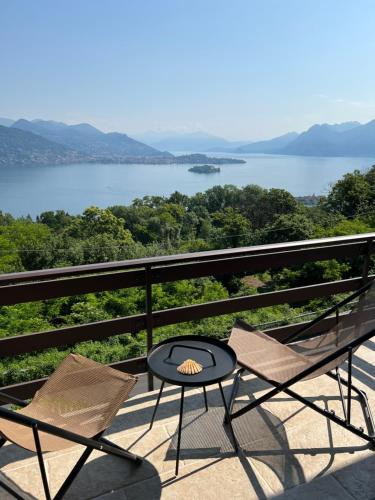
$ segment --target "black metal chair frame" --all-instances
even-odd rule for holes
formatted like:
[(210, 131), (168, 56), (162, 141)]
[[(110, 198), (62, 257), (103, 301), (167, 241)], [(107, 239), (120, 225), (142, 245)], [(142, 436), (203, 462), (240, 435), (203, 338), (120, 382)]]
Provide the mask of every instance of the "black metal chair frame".
[[(42, 450), (39, 435), (39, 431), (54, 435), (87, 447), (54, 497), (55, 500), (61, 499), (66, 493), (94, 449), (140, 464), (143, 459), (113, 443), (102, 436), (105, 430), (92, 438), (88, 438), (33, 418), (24, 415), (0, 406), (0, 417), (22, 425), (27, 427), (32, 428), (40, 472), (43, 484), (46, 500), (51, 500), (51, 496), (44, 463)], [(24, 407), (28, 405), (26, 402), (2, 392), (0, 392), (0, 400), (8, 404), (13, 404)], [(21, 496), (3, 481), (0, 480), (0, 485), (9, 493), (18, 499), (23, 500)], [(5, 437), (0, 436), (0, 448), (7, 442)]]
[[(366, 393), (353, 385), (352, 380), (352, 366), (353, 350), (375, 335), (375, 328), (369, 332), (321, 360), (284, 383), (273, 382), (265, 378), (260, 374), (254, 371), (255, 375), (274, 386), (270, 391), (238, 410), (232, 413), (240, 379), (245, 370), (252, 371), (238, 363), (242, 367), (237, 371), (233, 383), (229, 403), (230, 418), (235, 419), (262, 404), (278, 394), (283, 392), (337, 424), (369, 442), (374, 448), (375, 444), (375, 427), (374, 422)], [(348, 357), (348, 380), (343, 379), (337, 367), (335, 374), (329, 371), (325, 374), (338, 382), (340, 397), (342, 403), (344, 418), (337, 415), (334, 411), (322, 408), (289, 388), (315, 371), (347, 353)], [(336, 313), (336, 323), (339, 323), (339, 309), (361, 295), (368, 290), (375, 280), (371, 280), (354, 293), (334, 306), (282, 341), (283, 344), (288, 344), (307, 331), (313, 326), (334, 313)], [(361, 403), (368, 432), (366, 433), (363, 428), (354, 426), (351, 422), (352, 390), (358, 395)], [(345, 403), (342, 385), (347, 386), (347, 405)], [(246, 328), (247, 324), (238, 319), (238, 324)]]

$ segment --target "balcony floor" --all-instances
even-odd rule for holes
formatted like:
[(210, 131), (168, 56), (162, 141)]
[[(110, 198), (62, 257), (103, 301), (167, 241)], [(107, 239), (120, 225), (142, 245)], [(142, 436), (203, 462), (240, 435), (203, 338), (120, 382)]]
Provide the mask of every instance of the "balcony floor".
[[(111, 440), (145, 457), (145, 462), (138, 468), (120, 459), (94, 452), (66, 496), (71, 499), (97, 499), (142, 500), (187, 498), (192, 499), (249, 499), (264, 498), (307, 499), (311, 498), (368, 499), (375, 499), (375, 454), (364, 441), (285, 395), (278, 396), (258, 410), (252, 411), (234, 421), (235, 430), (244, 453), (239, 457), (235, 456), (230, 441), (222, 425), (223, 411), (217, 386), (212, 386), (208, 393), (210, 411), (205, 413), (202, 390), (186, 391), (184, 427), (181, 448), (180, 475), (174, 477), (176, 432), (179, 408), (179, 388), (168, 386), (165, 390), (153, 429), (147, 432), (157, 392), (136, 394), (124, 405), (108, 434)], [(37, 461), (34, 455), (7, 443), (0, 452), (0, 463), (4, 480), (18, 486), (20, 494), (28, 498), (44, 499)], [(375, 342), (369, 341), (354, 357), (353, 373), (356, 385), (366, 391), (375, 414)], [(297, 384), (294, 390), (342, 415), (337, 384), (325, 376)], [(56, 492), (83, 449), (77, 446), (63, 452), (45, 454), (46, 465), (52, 493)], [(259, 397), (267, 388), (266, 384), (249, 375), (241, 384), (238, 405), (245, 404), (253, 394)], [(353, 424), (364, 426), (360, 404), (356, 399), (353, 403)], [(0, 489), (0, 499), (12, 498)], [(231, 380), (224, 385), (228, 395)]]

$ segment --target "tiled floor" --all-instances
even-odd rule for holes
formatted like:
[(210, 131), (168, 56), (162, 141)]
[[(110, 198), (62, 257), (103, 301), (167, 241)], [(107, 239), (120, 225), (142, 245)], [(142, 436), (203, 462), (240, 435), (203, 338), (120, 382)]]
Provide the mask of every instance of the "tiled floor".
[[(296, 499), (375, 499), (375, 454), (362, 439), (331, 423), (321, 416), (285, 395), (278, 396), (258, 410), (253, 411), (234, 421), (235, 431), (242, 448), (241, 456), (236, 456), (222, 423), (223, 414), (218, 388), (214, 386), (208, 392), (210, 410), (205, 414), (202, 391), (196, 389), (187, 391), (179, 477), (174, 477), (177, 418), (179, 407), (179, 388), (166, 387), (153, 429), (148, 432), (148, 426), (158, 392), (137, 394), (127, 401), (107, 436), (112, 440), (146, 458), (141, 467), (132, 466), (127, 462), (95, 451), (65, 497), (71, 499), (132, 500), (177, 499), (184, 498), (202, 500), (275, 498)], [(19, 488), (20, 494), (26, 498), (44, 499), (36, 458), (32, 454), (8, 444), (0, 451), (0, 462), (3, 478)], [(366, 391), (375, 414), (375, 342), (369, 341), (354, 357), (356, 384)], [(341, 408), (336, 383), (324, 376), (314, 380), (297, 384), (294, 390), (339, 413)], [(56, 492), (81, 452), (80, 447), (74, 447), (63, 452), (46, 454), (47, 473), (52, 492)], [(267, 388), (266, 384), (250, 376), (241, 383), (238, 404), (263, 393)], [(360, 404), (354, 401), (353, 421), (355, 425), (363, 425)], [(0, 489), (0, 499), (11, 498), (4, 490)], [(231, 383), (230, 379), (225, 386), (227, 394)]]

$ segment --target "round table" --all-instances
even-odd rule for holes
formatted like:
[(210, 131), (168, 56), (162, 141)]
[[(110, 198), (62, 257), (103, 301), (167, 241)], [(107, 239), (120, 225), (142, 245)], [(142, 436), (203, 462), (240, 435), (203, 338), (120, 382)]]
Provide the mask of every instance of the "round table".
[[(176, 468), (176, 476), (178, 474), (182, 424), (185, 387), (203, 387), (206, 412), (208, 408), (206, 386), (218, 383), (226, 415), (225, 423), (229, 426), (230, 432), (236, 452), (238, 451), (238, 445), (233, 430), (231, 421), (221, 382), (233, 373), (237, 363), (236, 355), (232, 348), (220, 341), (211, 337), (191, 335), (168, 338), (152, 348), (147, 359), (149, 371), (162, 382), (150, 424), (151, 430), (155, 417), (162, 393), (166, 382), (174, 385), (181, 386), (181, 392), (177, 447)], [(192, 375), (184, 375), (177, 371), (177, 367), (187, 359), (193, 359), (202, 365), (203, 369), (200, 373)]]

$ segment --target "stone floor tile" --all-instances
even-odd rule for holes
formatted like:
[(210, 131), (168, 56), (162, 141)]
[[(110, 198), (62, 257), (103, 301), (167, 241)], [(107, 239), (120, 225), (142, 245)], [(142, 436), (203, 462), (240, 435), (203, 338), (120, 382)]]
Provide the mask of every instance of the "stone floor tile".
[(375, 500), (375, 454), (373, 450), (369, 456), (361, 460), (356, 461), (348, 466), (337, 470), (333, 474), (333, 476), (341, 485), (344, 488), (357, 500)]
[(292, 489), (284, 493), (273, 498), (273, 500), (315, 500), (319, 498), (323, 500), (353, 500), (353, 497), (331, 476), (325, 476), (311, 482)]
[[(21, 496), (25, 496), (25, 498), (36, 499), (45, 499), (44, 491), (39, 469), (38, 463), (26, 465), (26, 466), (8, 470), (4, 473), (5, 479), (9, 481), (17, 491), (21, 492)], [(48, 477), (48, 470), (47, 475)]]
[[(15, 483), (7, 477), (5, 473), (0, 472), (0, 481), (9, 487), (14, 491), (24, 498), (26, 500), (33, 500), (36, 498), (28, 494), (20, 488), (18, 484)], [(4, 487), (0, 487), (0, 499), (3, 500), (14, 500), (14, 496), (7, 491)]]
[[(163, 427), (159, 426), (156, 433), (147, 432), (127, 433), (112, 441), (125, 448), (131, 447), (131, 451), (143, 457), (147, 455), (143, 463), (139, 467), (131, 462), (99, 452), (94, 451), (76, 479), (65, 498), (77, 499), (90, 498), (109, 491), (119, 489), (134, 482), (143, 480), (158, 474), (174, 469), (174, 461), (166, 459), (169, 443), (169, 436)], [(62, 457), (55, 457), (47, 460), (48, 469), (51, 480), (51, 490), (54, 495), (80, 456), (82, 450), (65, 453), (62, 466)]]
[(178, 498), (189, 498), (189, 500), (228, 500), (226, 499), (250, 500), (270, 498), (274, 493), (265, 481), (253, 471), (247, 462), (243, 463), (238, 457), (231, 459), (224, 459), (218, 458), (208, 464), (196, 463), (182, 468), (177, 478), (168, 473), (161, 476), (161, 485), (156, 478), (124, 488), (127, 500), (137, 500), (141, 498), (146, 498), (146, 493), (149, 500), (156, 500), (160, 498), (164, 500), (174, 500)]
[(295, 428), (287, 432), (276, 434), (274, 438), (255, 442), (250, 442), (244, 445), (244, 452), (254, 466), (275, 491), (292, 488), (343, 467), (357, 460), (366, 458), (371, 452), (367, 443), (346, 430), (341, 428), (336, 425), (317, 415), (318, 419), (314, 426), (308, 423), (303, 427)]
[[(113, 490), (102, 495), (93, 498), (92, 500), (127, 500), (127, 498), (123, 489), (119, 489), (121, 490)], [(143, 498), (149, 498), (146, 496), (144, 497), (140, 497)]]

